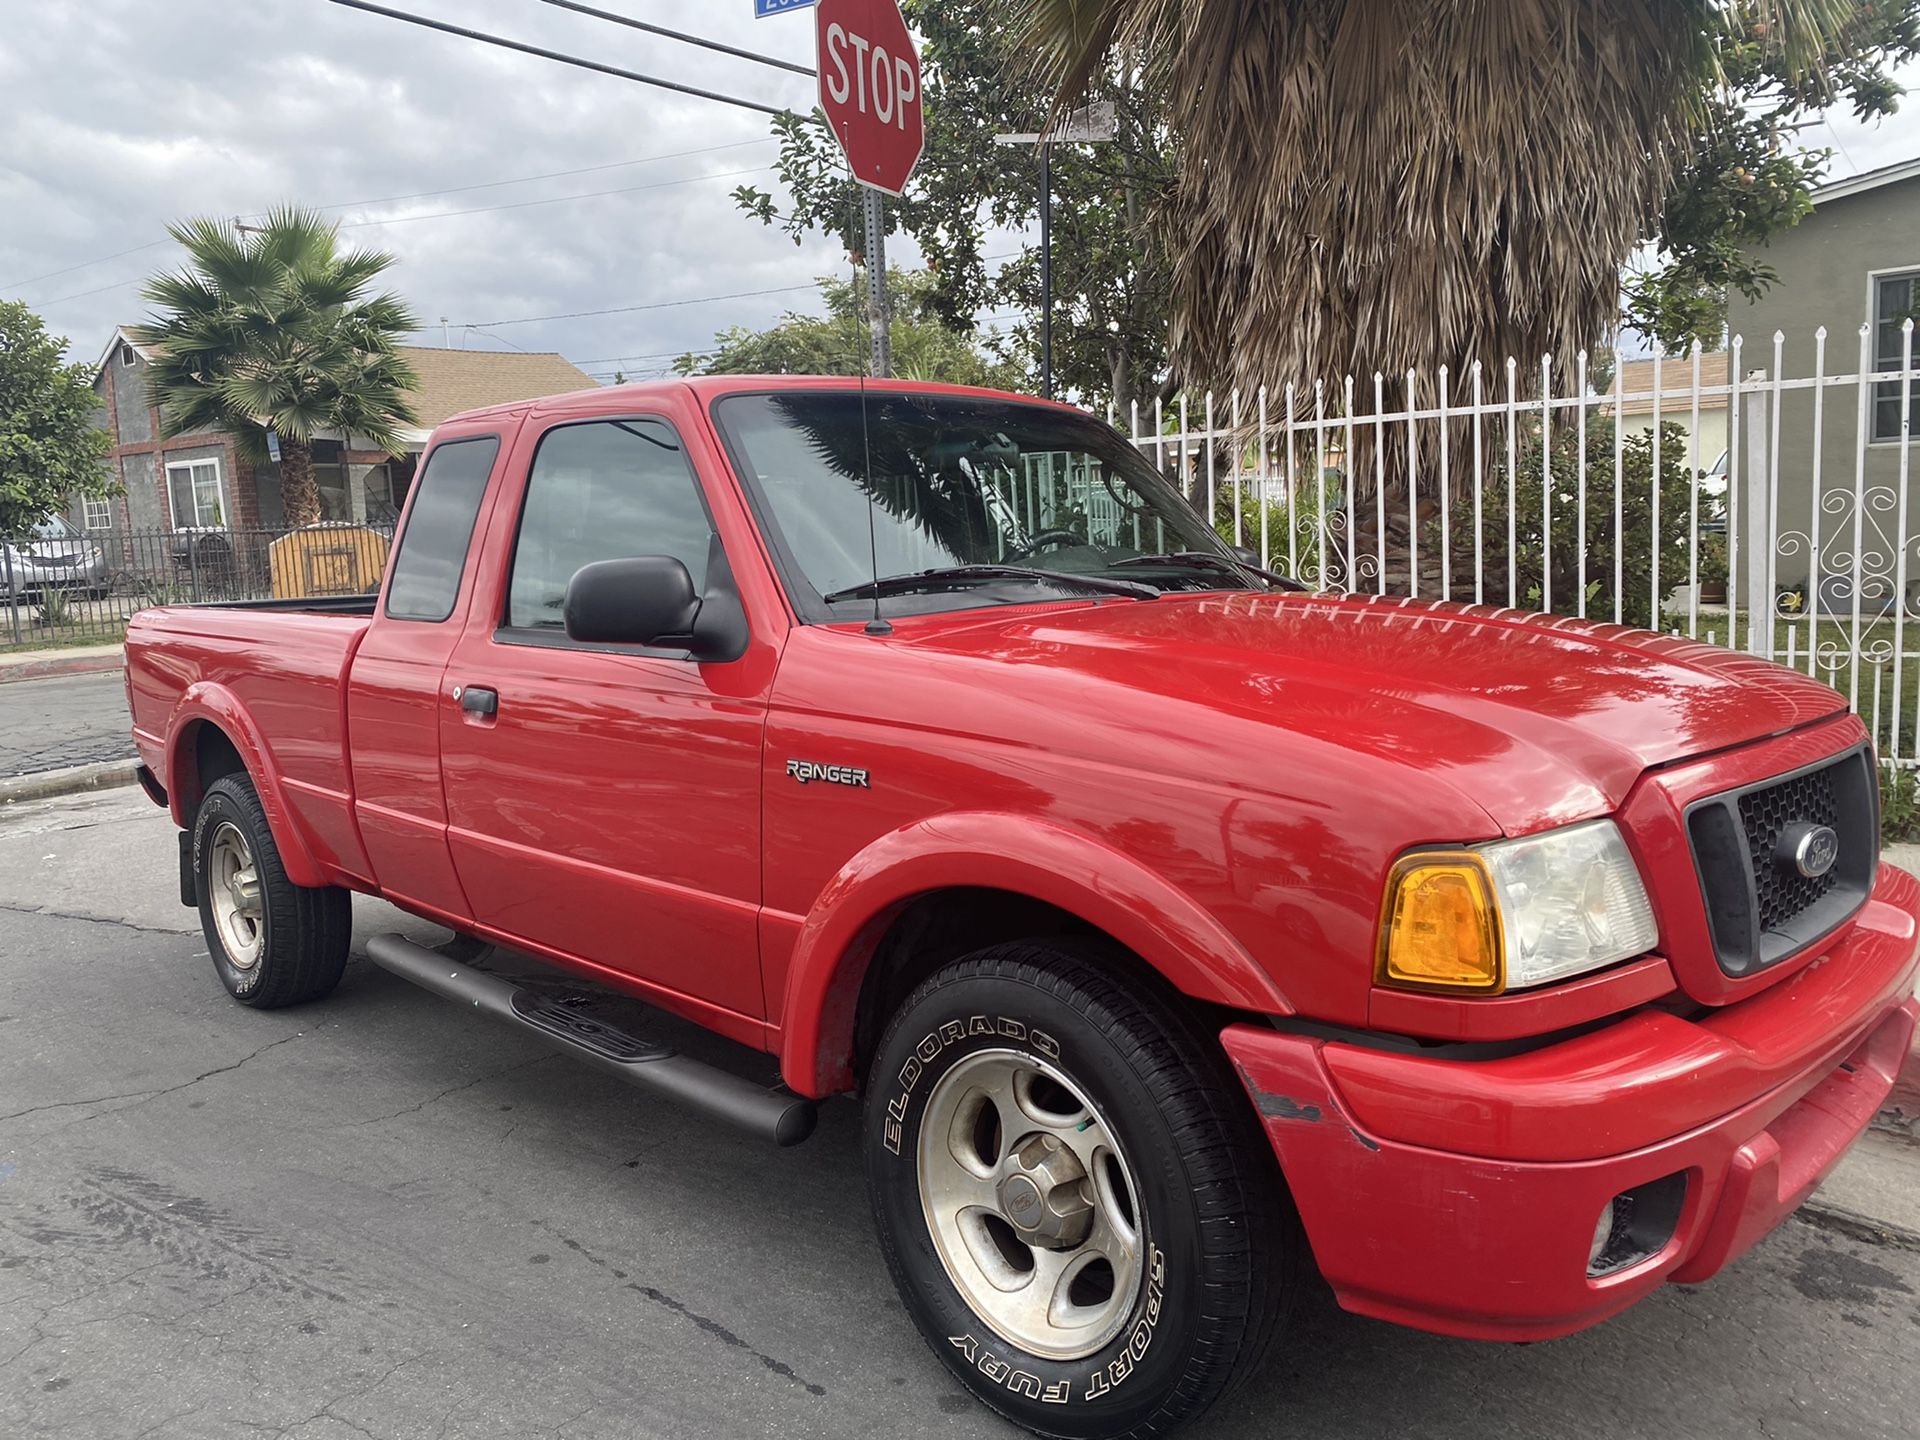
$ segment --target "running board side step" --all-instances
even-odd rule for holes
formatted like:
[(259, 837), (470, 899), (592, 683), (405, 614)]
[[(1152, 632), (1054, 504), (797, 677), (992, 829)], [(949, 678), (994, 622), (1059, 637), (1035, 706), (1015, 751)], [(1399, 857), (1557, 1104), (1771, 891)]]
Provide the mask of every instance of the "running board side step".
[(548, 1045), (632, 1085), (669, 1097), (782, 1147), (798, 1144), (810, 1136), (817, 1120), (814, 1102), (784, 1090), (770, 1089), (597, 1021), (561, 1001), (521, 988), (391, 933), (370, 937), (367, 955), (384, 969), (439, 996), (465, 1004), (514, 1025)]

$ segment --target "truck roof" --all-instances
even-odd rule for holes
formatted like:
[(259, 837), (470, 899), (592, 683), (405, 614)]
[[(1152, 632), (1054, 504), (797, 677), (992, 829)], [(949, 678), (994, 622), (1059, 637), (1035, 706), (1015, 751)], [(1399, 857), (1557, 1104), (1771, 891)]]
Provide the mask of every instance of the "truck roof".
[[(646, 404), (650, 399), (671, 393), (692, 394), (705, 406), (728, 394), (785, 390), (857, 390), (864, 382), (857, 376), (778, 375), (710, 375), (653, 380), (608, 387), (600, 387), (472, 410), (448, 418), (449, 425), (496, 415), (523, 412), (538, 414), (569, 413), (604, 413)], [(1051, 406), (1080, 413), (1073, 407), (1032, 396), (991, 389), (906, 380), (866, 378), (863, 385), (872, 392), (963, 395)]]

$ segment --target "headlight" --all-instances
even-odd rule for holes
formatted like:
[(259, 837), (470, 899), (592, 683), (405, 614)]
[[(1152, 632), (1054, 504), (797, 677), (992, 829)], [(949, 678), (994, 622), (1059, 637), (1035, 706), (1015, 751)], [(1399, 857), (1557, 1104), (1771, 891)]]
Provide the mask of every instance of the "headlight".
[(1414, 853), (1397, 862), (1389, 878), (1375, 974), (1380, 984), (1489, 994), (1535, 986), (1592, 970), (1649, 951), (1657, 942), (1657, 929), (1645, 888), (1616, 825), (1605, 819), (1463, 850)]

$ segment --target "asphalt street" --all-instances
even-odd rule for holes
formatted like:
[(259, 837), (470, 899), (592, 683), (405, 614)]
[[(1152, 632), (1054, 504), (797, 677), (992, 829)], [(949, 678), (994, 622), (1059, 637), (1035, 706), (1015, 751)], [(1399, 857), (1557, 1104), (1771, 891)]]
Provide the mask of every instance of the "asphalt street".
[(133, 756), (122, 675), (116, 671), (0, 683), (0, 779), (44, 770)]
[[(136, 791), (18, 804), (0, 814), (0, 1435), (104, 1440), (496, 1438), (1011, 1435), (963, 1395), (907, 1325), (871, 1237), (851, 1104), (830, 1105), (812, 1142), (783, 1153), (657, 1103), (355, 960), (334, 998), (308, 1008), (257, 1014), (233, 1005), (216, 984), (194, 916), (176, 903), (171, 829)], [(1920, 1424), (1920, 1254), (1794, 1221), (1712, 1285), (1667, 1291), (1596, 1332), (1537, 1347), (1494, 1347), (1429, 1337), (1350, 1317), (1309, 1291), (1263, 1373), (1190, 1433), (1197, 1437), (1913, 1437)], [(381, 928), (435, 932), (374, 903), (357, 902), (357, 950)], [(653, 1030), (709, 1054), (726, 1049), (660, 1023)], [(766, 1062), (730, 1051), (742, 1069), (765, 1074)]]

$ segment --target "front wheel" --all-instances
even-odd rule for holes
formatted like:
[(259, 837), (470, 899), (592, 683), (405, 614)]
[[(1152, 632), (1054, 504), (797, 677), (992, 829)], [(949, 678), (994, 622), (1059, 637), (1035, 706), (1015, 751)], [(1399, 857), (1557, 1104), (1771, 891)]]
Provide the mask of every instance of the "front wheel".
[(192, 835), (192, 858), (202, 929), (219, 979), (235, 1000), (255, 1008), (274, 1008), (322, 998), (336, 986), (343, 972), (351, 938), (351, 896), (343, 888), (295, 886), (287, 877), (256, 791), (246, 776), (229, 775), (209, 786), (195, 817)]
[(866, 1168), (883, 1248), (906, 1307), (938, 1355), (978, 1399), (1044, 1436), (1154, 1437), (1201, 1412), (1259, 1357), (1289, 1294), (1296, 1233), (1271, 1154), (1217, 1046), (1170, 1003), (1118, 982), (1094, 957), (1049, 945), (996, 945), (943, 968), (914, 991), (891, 1022), (873, 1063), (866, 1103)]

